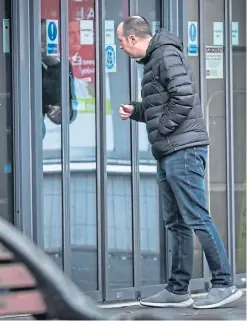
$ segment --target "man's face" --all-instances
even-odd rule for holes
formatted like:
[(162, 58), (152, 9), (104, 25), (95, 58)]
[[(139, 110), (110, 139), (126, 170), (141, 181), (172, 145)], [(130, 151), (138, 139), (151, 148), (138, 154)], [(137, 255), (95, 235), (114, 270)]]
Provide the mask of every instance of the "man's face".
[(120, 24), (117, 29), (117, 36), (120, 43), (120, 49), (124, 50), (131, 58), (143, 58), (145, 55), (146, 50), (143, 46), (141, 39), (140, 39), (134, 35), (131, 35), (126, 38), (123, 34), (123, 23), (120, 23)]
[(78, 21), (70, 21), (69, 24), (69, 43), (71, 54), (74, 54), (80, 51), (80, 22)]

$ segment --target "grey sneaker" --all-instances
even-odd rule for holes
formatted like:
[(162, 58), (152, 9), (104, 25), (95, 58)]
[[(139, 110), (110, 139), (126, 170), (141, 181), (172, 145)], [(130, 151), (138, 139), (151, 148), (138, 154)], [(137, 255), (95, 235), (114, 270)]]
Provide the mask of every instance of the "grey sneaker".
[(197, 300), (193, 306), (196, 309), (207, 309), (218, 308), (231, 303), (239, 299), (243, 294), (244, 293), (235, 286), (229, 286), (231, 287), (223, 288), (212, 288), (207, 295), (204, 298)]
[(151, 307), (159, 307), (163, 308), (170, 307), (178, 307), (184, 308), (192, 306), (194, 302), (190, 296), (189, 294), (180, 295), (174, 294), (165, 289), (161, 292), (157, 294), (147, 298), (141, 300), (140, 303), (141, 305)]

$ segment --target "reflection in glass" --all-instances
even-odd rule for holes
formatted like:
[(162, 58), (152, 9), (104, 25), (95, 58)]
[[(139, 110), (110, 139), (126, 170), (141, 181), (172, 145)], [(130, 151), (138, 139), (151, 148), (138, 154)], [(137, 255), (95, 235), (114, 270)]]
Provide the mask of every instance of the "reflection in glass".
[[(14, 219), (13, 200), (14, 195), (13, 186), (13, 164), (12, 166), (13, 158), (13, 139), (12, 135), (13, 131), (12, 128), (13, 124), (12, 103), (12, 53), (10, 47), (9, 49), (3, 40), (0, 44), (0, 63), (2, 67), (1, 69), (0, 86), (0, 148), (1, 152), (0, 161), (0, 212), (2, 217), (13, 223)], [(0, 17), (4, 28), (9, 28), (11, 25), (11, 2), (7, 0), (0, 2)]]
[[(204, 277), (203, 276), (203, 254), (202, 249), (200, 243), (194, 233), (194, 266), (192, 276), (192, 278), (196, 279)], [(199, 19), (199, 9), (198, 0), (187, 0), (183, 7), (184, 22), (187, 27), (189, 21), (198, 21)], [(196, 82), (198, 89), (200, 86), (200, 68), (199, 55), (193, 57), (188, 55), (188, 59), (193, 71)], [(184, 42), (184, 49), (187, 55), (188, 53), (188, 35), (185, 31), (183, 40)]]
[[(80, 287), (84, 291), (98, 291), (97, 253), (97, 231), (96, 208), (96, 169), (95, 106), (95, 57), (94, 26), (94, 0), (78, 2), (78, 1), (69, 0), (69, 60), (72, 67), (73, 81), (72, 99), (73, 101), (72, 108), (74, 115), (71, 120), (70, 125), (70, 164), (71, 220), (72, 278)], [(86, 38), (80, 32), (81, 27), (91, 30)]]
[[(143, 286), (160, 284), (165, 282), (164, 276), (165, 274), (164, 268), (161, 269), (164, 265), (165, 248), (161, 245), (160, 238), (161, 237), (160, 232), (159, 200), (157, 183), (156, 178), (156, 163), (152, 155), (150, 145), (147, 136), (146, 127), (144, 123), (138, 123), (139, 133), (139, 157), (140, 161), (139, 165), (140, 179), (140, 203), (141, 245), (141, 278)], [(150, 25), (154, 35), (160, 28), (160, 1), (152, 0), (138, 0), (138, 14), (146, 18)], [(143, 73), (143, 66), (138, 64), (138, 96), (140, 102), (141, 100), (141, 81)]]
[(44, 219), (44, 248), (55, 260), (61, 267), (63, 266), (62, 257), (62, 197), (61, 174), (61, 107), (61, 83), (60, 44), (60, 32), (59, 28), (60, 20), (60, 10), (59, 1), (41, 0), (41, 49), (42, 59), (41, 63), (42, 71), (42, 100), (43, 122), (43, 179), (44, 211), (43, 215)]
[(235, 184), (234, 188), (235, 192), (235, 211), (236, 255), (236, 273), (246, 273), (246, 174), (246, 130), (247, 126), (246, 111), (246, 101), (247, 97), (246, 92), (246, 1), (242, 0), (234, 0), (232, 3), (232, 14), (233, 24), (232, 29), (234, 33), (238, 28), (238, 32), (233, 34), (235, 35), (232, 41), (233, 59), (233, 89), (234, 133), (234, 160), (235, 166), (234, 170), (235, 174)]
[[(213, 77), (206, 76), (207, 82), (207, 103), (206, 110), (208, 119), (206, 120), (209, 127), (210, 144), (209, 153), (209, 190), (210, 212), (224, 242), (225, 247), (227, 248), (227, 174), (226, 167), (227, 163), (226, 150), (226, 139), (227, 135), (226, 130), (226, 118), (225, 85), (225, 71), (223, 71), (223, 76), (211, 76)], [(212, 47), (215, 42), (213, 28), (215, 22), (224, 21), (224, 1), (222, 0), (217, 1), (211, 0), (205, 0), (206, 41), (206, 45)], [(224, 55), (221, 45), (218, 46), (222, 53), (220, 57), (223, 61)], [(221, 39), (224, 39), (223, 34)]]
[(109, 260), (108, 270), (109, 284), (109, 288), (124, 288), (133, 286), (133, 260), (132, 237), (132, 216), (131, 193), (131, 186), (130, 121), (122, 121), (119, 116), (119, 108), (121, 104), (128, 103), (130, 99), (129, 86), (129, 58), (119, 47), (116, 37), (115, 32), (118, 25), (122, 20), (128, 16), (128, 1), (116, 0), (105, 0), (106, 10), (106, 26), (105, 30), (113, 30), (105, 36), (108, 59), (112, 53), (111, 47), (116, 50), (116, 65), (114, 59), (109, 59), (106, 63), (106, 106), (107, 150), (107, 181), (108, 225), (108, 244), (109, 250), (108, 254)]

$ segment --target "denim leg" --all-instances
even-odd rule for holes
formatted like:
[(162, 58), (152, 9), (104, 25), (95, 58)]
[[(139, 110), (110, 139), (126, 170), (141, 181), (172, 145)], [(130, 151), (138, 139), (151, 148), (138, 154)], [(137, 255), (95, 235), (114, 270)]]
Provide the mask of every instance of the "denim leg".
[(209, 214), (206, 206), (205, 185), (204, 177), (207, 153), (207, 147), (196, 147), (194, 148), (189, 148), (179, 151), (164, 159), (163, 163), (167, 175), (167, 179), (174, 193), (181, 214), (184, 220), (195, 232), (201, 244), (206, 256), (212, 275), (212, 283), (213, 287), (226, 287), (232, 285), (230, 264), (228, 260), (226, 251), (217, 229)]
[(168, 282), (168, 290), (176, 294), (184, 294), (188, 292), (188, 288), (192, 273), (193, 265), (193, 232), (184, 221), (181, 215), (173, 192), (167, 180), (166, 174), (161, 163), (158, 163), (158, 182), (162, 203), (162, 209), (163, 217), (166, 228), (170, 231), (172, 250), (172, 268), (171, 275)]

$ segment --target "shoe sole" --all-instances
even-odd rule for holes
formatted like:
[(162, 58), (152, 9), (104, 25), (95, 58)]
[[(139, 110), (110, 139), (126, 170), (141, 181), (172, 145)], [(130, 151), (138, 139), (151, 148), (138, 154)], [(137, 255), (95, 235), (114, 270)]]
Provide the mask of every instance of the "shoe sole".
[(196, 302), (193, 306), (194, 309), (209, 309), (218, 308), (231, 303), (241, 298), (243, 294), (244, 293), (240, 290), (238, 290), (238, 291), (231, 295), (227, 298), (220, 302), (214, 304), (202, 306), (198, 306), (197, 307)]
[(186, 308), (192, 306), (194, 304), (194, 300), (191, 298), (187, 300), (182, 302), (174, 303), (162, 303), (144, 302), (140, 301), (140, 304), (143, 306), (151, 307), (162, 308), (176, 307), (179, 308)]

